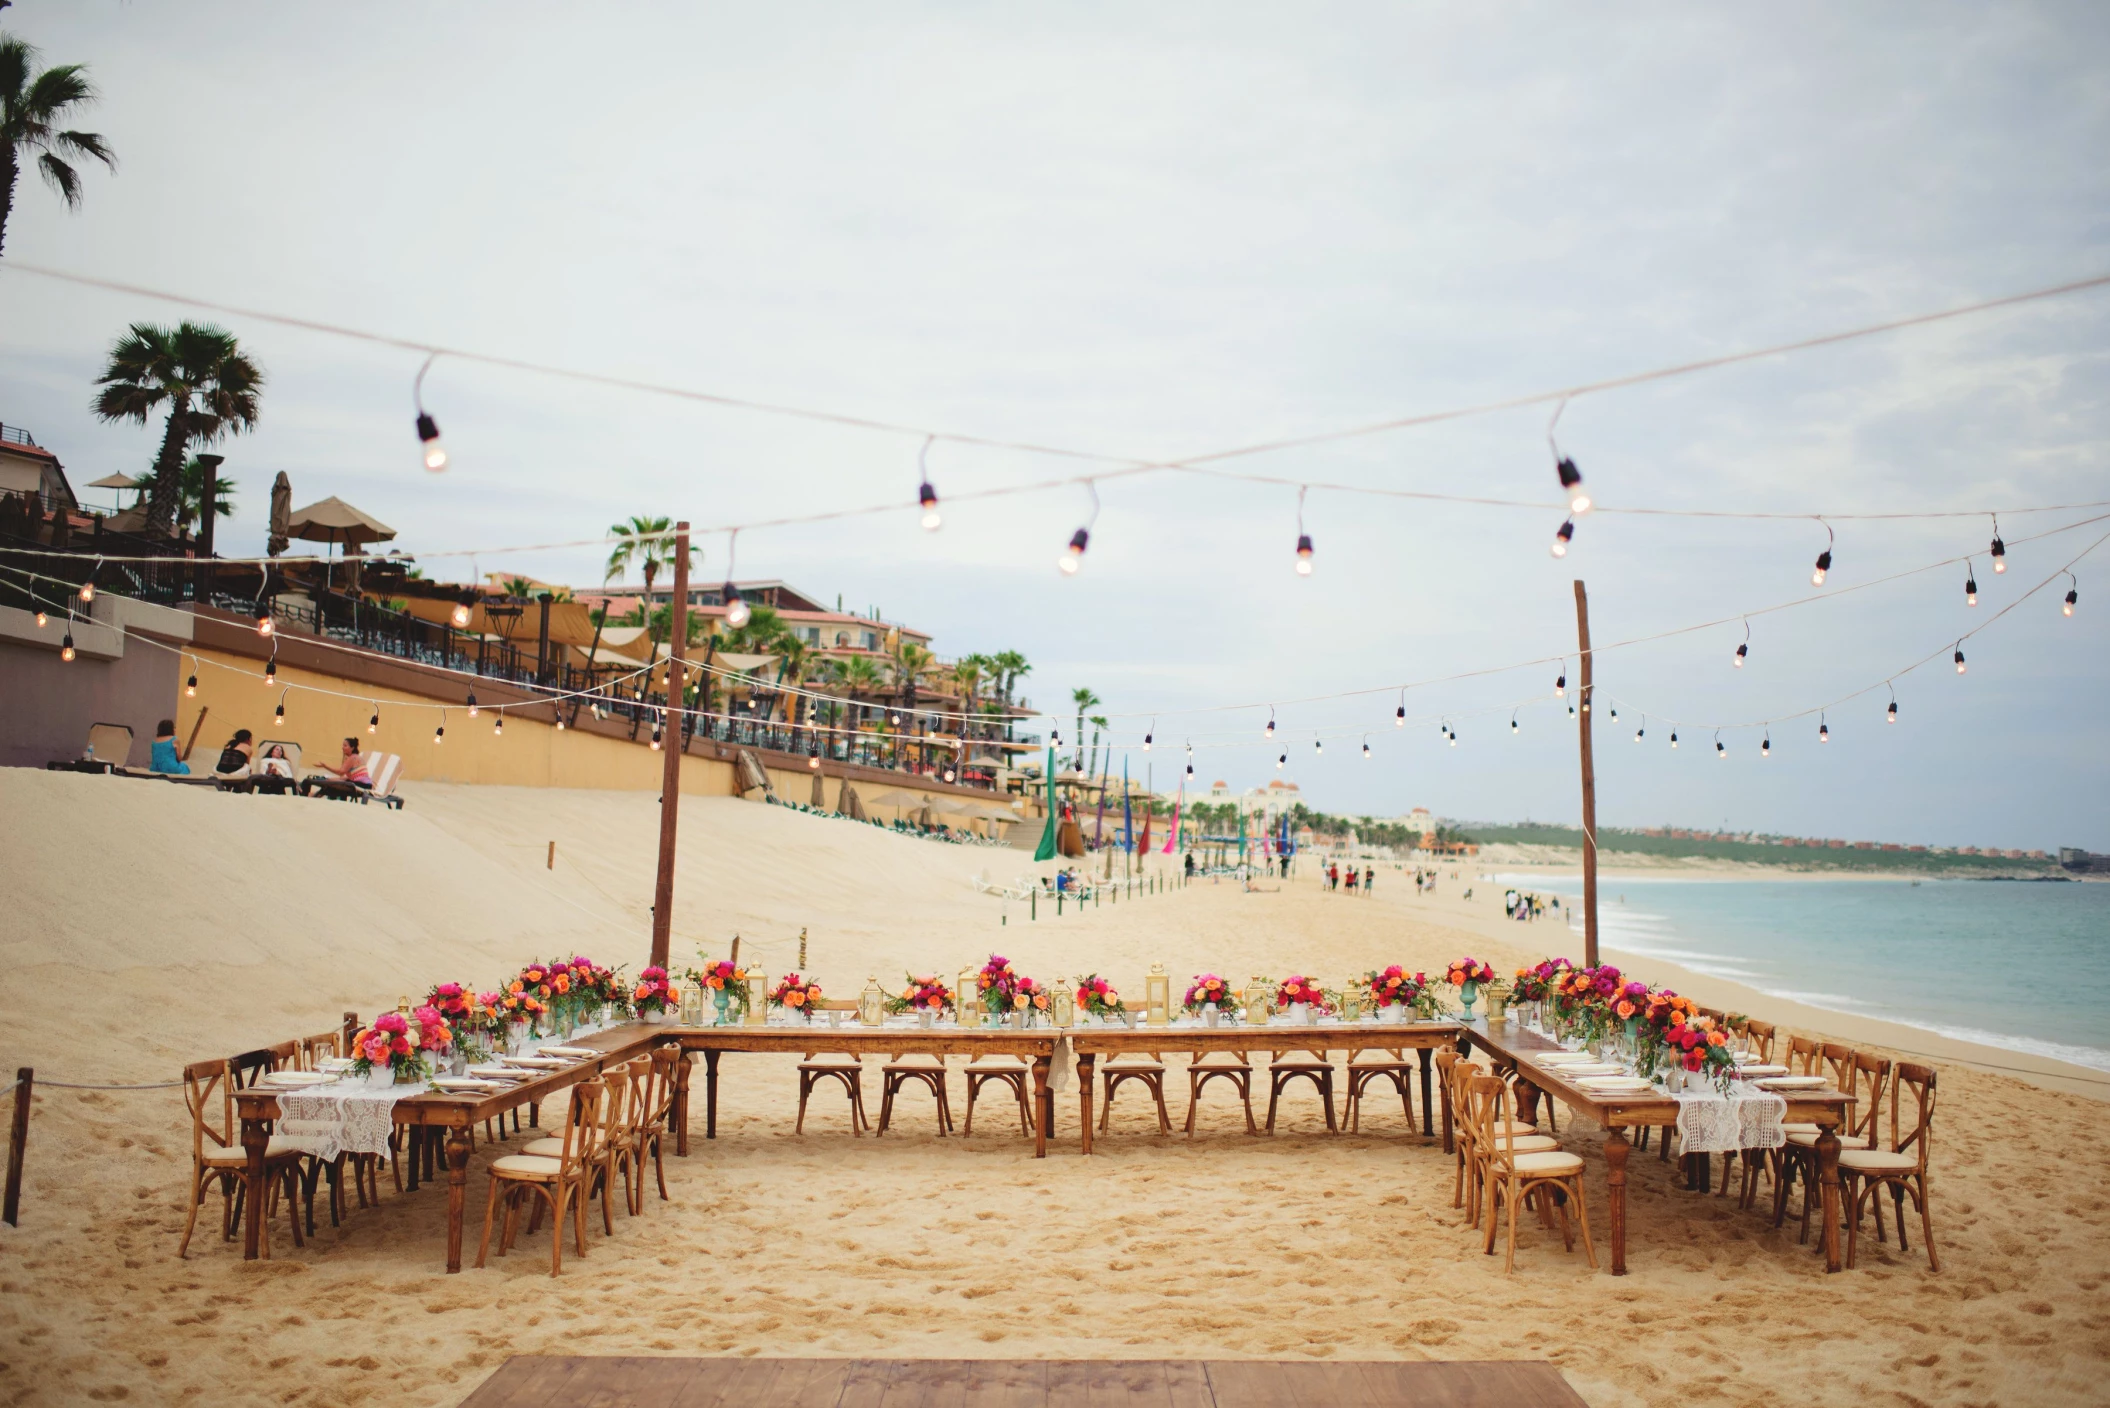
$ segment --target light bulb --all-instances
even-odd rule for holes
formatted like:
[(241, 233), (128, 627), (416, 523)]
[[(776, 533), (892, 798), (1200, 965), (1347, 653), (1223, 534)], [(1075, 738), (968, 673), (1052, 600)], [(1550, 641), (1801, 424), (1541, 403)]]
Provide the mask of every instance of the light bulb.
[(663, 734), (661, 727), (655, 725), (650, 741), (650, 746), (653, 751), (660, 751)]
[(1571, 721), (1577, 719), (1577, 711), (1574, 705), (1570, 704), (1567, 708), (1567, 712)]
[(564, 731), (566, 727), (565, 718), (560, 710), (555, 717), (555, 727), (557, 731)]
[(1716, 746), (1718, 758), (1726, 760), (1726, 750), (1723, 744), (1717, 741)]
[(444, 740), (444, 724), (436, 727), (433, 743), (437, 746), (442, 745)]
[(187, 678), (185, 691), (186, 697), (195, 697), (197, 690), (197, 676), (194, 674)]
[(1642, 742), (1645, 730), (1641, 728), (1637, 728), (1633, 741), (1638, 744)]
[(1762, 758), (1770, 756), (1770, 739), (1768, 735), (1762, 739), (1761, 752)]
[(502, 736), (504, 721), (504, 715), (500, 713), (494, 716), (494, 736)]
[(1580, 706), (1581, 712), (1586, 713), (1591, 712), (1591, 704), (1586, 699)]
[(1081, 526), (1074, 532), (1064, 553), (1058, 560), (1058, 566), (1065, 575), (1075, 575), (1080, 568), (1089, 542), (1089, 531)]
[(1367, 761), (1372, 755), (1370, 745), (1364, 743), (1362, 747), (1362, 755)]
[(723, 596), (726, 606), (726, 619), (729, 626), (734, 629), (743, 628), (752, 619), (752, 610), (731, 581), (724, 583)]
[(1557, 472), (1562, 487), (1568, 498), (1571, 515), (1581, 516), (1590, 509), (1592, 501), (1582, 487), (1582, 478), (1579, 469), (1571, 458), (1563, 457), (1557, 463)]
[(274, 722), (278, 724), (283, 724), (285, 717), (285, 707), (282, 701), (276, 708), (274, 718)]
[(60, 657), (64, 662), (72, 662), (76, 656), (76, 652), (72, 636), (68, 630), (63, 639)]
[(371, 735), (377, 733), (379, 720), (378, 711), (376, 711), (370, 718), (367, 728), (367, 732)]
[(1192, 778), (1195, 774), (1195, 770), (1192, 764), (1190, 763), (1186, 765), (1185, 776)]
[(427, 470), (436, 473), (444, 471), (449, 463), (448, 455), (441, 443), (439, 429), (433, 417), (421, 411), (417, 416), (416, 425), (418, 435), (423, 447), (423, 460)]
[(1396, 708), (1395, 719), (1395, 727), (1403, 727), (1405, 720), (1405, 710), (1403, 704)]
[(1967, 577), (1966, 588), (1966, 605), (1972, 607), (1976, 607), (1978, 599), (1975, 577)]
[(1748, 643), (1740, 643), (1736, 650), (1733, 662), (1736, 668), (1742, 668), (1748, 655)]
[(1824, 584), (1832, 559), (1831, 549), (1826, 549), (1817, 557), (1811, 579), (1812, 586), (1820, 586)]
[(458, 602), (454, 607), (451, 614), (452, 624), (458, 628), (468, 627), (471, 617), (470, 609), (467, 603)]
[(1967, 672), (1967, 666), (1963, 652), (1959, 648), (1954, 651), (1954, 660), (1956, 672), (1961, 675)]
[(1609, 707), (1609, 720), (1616, 721), (1618, 717), (1616, 706)]
[(1308, 576), (1312, 571), (1313, 546), (1311, 536), (1307, 534), (1299, 534), (1296, 546), (1296, 570), (1298, 574)]
[(1565, 557), (1574, 533), (1574, 523), (1572, 519), (1564, 522), (1557, 531), (1550, 548), (1551, 555), (1555, 558)]
[(2077, 589), (2070, 589), (2064, 599), (2062, 610), (2064, 616), (2071, 617), (2074, 613), (2074, 609), (2077, 602)]
[(1511, 727), (1513, 735), (1520, 733), (1520, 727), (1518, 721), (1513, 718)]
[(1323, 741), (1315, 739), (1314, 741), (1315, 753), (1323, 754)]
[(1887, 723), (1893, 724), (1897, 721), (1898, 713), (1898, 704), (1893, 700), (1888, 707), (1886, 719)]
[(479, 707), (474, 693), (470, 692), (467, 697), (467, 711), (470, 718), (476, 718), (479, 712)]
[(953, 768), (949, 767), (944, 771), (944, 780), (948, 783), (954, 782), (956, 774)]
[(1286, 753), (1279, 756), (1276, 765), (1279, 772), (1286, 763)]
[(1153, 741), (1153, 735), (1147, 732), (1143, 744), (1143, 751), (1147, 752), (1151, 749)]
[(938, 497), (934, 488), (928, 481), (923, 481), (919, 489), (919, 503), (922, 509), (921, 526), (928, 531), (934, 531), (941, 527), (942, 521), (938, 508)]
[(1678, 746), (1678, 736), (1674, 730), (1670, 736), (1670, 746), (1674, 751)]
[(1454, 731), (1449, 734), (1449, 746), (1456, 748), (1458, 740), (1458, 736)]
[(1564, 671), (1557, 676), (1553, 692), (1555, 698), (1564, 697), (1566, 684), (1566, 679)]
[(820, 760), (818, 755), (810, 755), (808, 765), (810, 770), (818, 770), (820, 766)]
[(2006, 564), (2005, 559), (2006, 551), (2004, 543), (1996, 531), (1991, 543), (1990, 552), (1993, 559), (1993, 568), (1996, 575), (2006, 572)]
[(92, 603), (96, 594), (95, 584), (92, 579), (83, 583), (79, 590), (79, 599), (84, 603)]
[(1272, 715), (1264, 728), (1264, 737), (1271, 739), (1274, 735), (1275, 731), (1275, 721)]
[(40, 609), (35, 613), (36, 626), (41, 629), (48, 624), (48, 615), (44, 610)]
[(1821, 722), (1820, 727), (1819, 736), (1820, 744), (1827, 744), (1829, 740), (1828, 725)]
[(264, 682), (269, 686), (275, 684), (276, 674), (275, 657), (268, 662), (264, 676)]
[(258, 634), (263, 637), (268, 637), (273, 634), (274, 624), (268, 607), (259, 606), (256, 629)]

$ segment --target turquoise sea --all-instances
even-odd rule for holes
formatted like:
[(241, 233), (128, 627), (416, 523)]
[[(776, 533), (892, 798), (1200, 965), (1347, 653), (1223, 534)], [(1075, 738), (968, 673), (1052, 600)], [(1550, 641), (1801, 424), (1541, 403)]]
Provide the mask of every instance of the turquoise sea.
[[(1620, 876), (1599, 881), (1601, 946), (1641, 957), (1653, 956), (1807, 1005), (1916, 1026), (1945, 1036), (2110, 1069), (2110, 884), (1936, 880), (1701, 881)], [(1568, 945), (1579, 952), (1580, 876), (1497, 875), (1500, 884), (1576, 897), (1577, 936)]]

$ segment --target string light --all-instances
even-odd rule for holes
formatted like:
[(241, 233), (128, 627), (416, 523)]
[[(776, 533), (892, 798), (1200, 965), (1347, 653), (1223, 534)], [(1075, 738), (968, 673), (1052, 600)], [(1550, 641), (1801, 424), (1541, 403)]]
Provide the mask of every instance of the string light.
[(72, 662), (76, 657), (76, 651), (73, 638), (69, 630), (64, 634), (60, 656), (62, 662)]
[(261, 587), (255, 609), (257, 634), (262, 637), (269, 637), (273, 634), (274, 624), (270, 606), (263, 601), (263, 595)]
[(44, 609), (40, 608), (35, 613), (36, 626), (40, 629), (44, 628), (48, 623), (48, 615)]
[(1769, 732), (1766, 736), (1762, 737), (1761, 752), (1761, 757), (1766, 758), (1770, 756), (1770, 739)]
[(1670, 736), (1669, 746), (1672, 750), (1676, 750), (1679, 745), (1677, 732), (1673, 730)]
[(1898, 706), (1894, 690), (1894, 685), (1886, 681), (1886, 685), (1890, 690), (1891, 695), (1886, 716), (1886, 722), (1890, 724), (1896, 724), (1898, 716)]
[(1990, 553), (1993, 560), (1993, 570), (1996, 575), (2004, 574), (2006, 570), (2006, 548), (1998, 530), (1997, 515), (1993, 515), (1993, 535), (1990, 546)]
[(1405, 691), (1403, 687), (1400, 696), (1400, 701), (1395, 712), (1395, 726), (1403, 728), (1406, 718), (1406, 711), (1404, 705)]
[(286, 710), (285, 705), (285, 697), (289, 690), (283, 693), (275, 709), (274, 724), (284, 724)]
[(1449, 732), (1449, 746), (1456, 748), (1458, 741), (1458, 734), (1454, 729)]
[(1557, 531), (1550, 547), (1551, 556), (1557, 559), (1566, 557), (1575, 529), (1574, 521), (1570, 519), (1564, 522)]
[(1282, 770), (1286, 762), (1286, 753), (1282, 753), (1278, 758), (1276, 765), (1278, 771)]
[(1148, 752), (1151, 750), (1154, 738), (1154, 726), (1155, 722), (1154, 719), (1150, 730), (1147, 731), (1142, 745), (1142, 750)]
[(1978, 603), (1977, 585), (1975, 581), (1975, 573), (1967, 558), (1966, 603), (1967, 607), (1975, 607)]
[(473, 719), (478, 716), (479, 708), (475, 694), (472, 691), (468, 693), (466, 701), (468, 716)]
[(99, 571), (102, 559), (98, 557), (91, 568), (91, 572), (81, 585), (78, 593), (80, 601), (85, 604), (94, 602), (96, 592), (96, 577)]
[(378, 733), (379, 719), (378, 705), (376, 704), (370, 717), (366, 731), (371, 735)]
[(566, 719), (560, 707), (555, 712), (555, 729), (560, 732), (566, 729)]
[(930, 480), (927, 467), (927, 453), (935, 436), (927, 437), (919, 453), (919, 467), (921, 482), (919, 486), (918, 501), (922, 511), (921, 526), (927, 531), (935, 531), (941, 527), (942, 519), (938, 509), (938, 496)]
[(1956, 673), (1960, 675), (1967, 673), (1966, 660), (1959, 643), (1954, 652), (1954, 661)]
[(424, 467), (432, 473), (442, 472), (448, 467), (449, 457), (440, 440), (440, 431), (434, 418), (426, 412), (422, 405), (421, 390), (426, 373), (440, 354), (436, 352), (431, 354), (421, 366), (414, 381), (413, 393), (416, 410), (416, 431), (421, 442)]
[(1733, 660), (1734, 667), (1742, 669), (1749, 654), (1750, 629), (1748, 619), (1744, 622), (1746, 633), (1745, 641), (1737, 647)]
[(196, 697), (198, 682), (196, 657), (192, 656), (192, 671), (187, 678), (185, 688), (185, 697)]
[(1811, 580), (1812, 586), (1822, 586), (1831, 567), (1836, 538), (1830, 525), (1826, 523), (1828, 538), (1827, 546), (1816, 558)]
[(1570, 515), (1578, 517), (1589, 511), (1593, 502), (1582, 486), (1582, 474), (1572, 458), (1562, 455), (1554, 439), (1554, 431), (1567, 403), (1566, 397), (1556, 407), (1547, 427), (1548, 442), (1556, 461), (1557, 474), (1562, 490), (1567, 497)]
[(1372, 756), (1372, 752), (1371, 747), (1368, 741), (1368, 735), (1365, 733), (1362, 745), (1362, 755), (1365, 760), (1369, 760)]
[(1644, 713), (1642, 725), (1638, 727), (1632, 740), (1637, 744), (1642, 743), (1645, 732), (1645, 715)]
[(1511, 723), (1512, 734), (1515, 735), (1519, 733), (1520, 729), (1517, 717), (1515, 712), (1513, 712)]
[(276, 682), (276, 662), (274, 654), (268, 662), (264, 676), (264, 681), (268, 687), (274, 686)]
[(1315, 738), (1314, 741), (1315, 754), (1323, 754), (1323, 741)]
[(453, 608), (451, 614), (452, 624), (457, 628), (465, 628), (470, 624), (471, 614), (469, 603), (462, 601), (458, 601)]
[(1553, 690), (1554, 697), (1559, 698), (1564, 697), (1566, 688), (1566, 678), (1564, 664), (1557, 678)]
[(1080, 570), (1090, 539), (1090, 529), (1096, 522), (1100, 505), (1093, 480), (1085, 479), (1084, 484), (1092, 500), (1092, 509), (1086, 524), (1077, 528), (1071, 537), (1064, 553), (1058, 560), (1058, 566), (1063, 575), (1074, 575)]
[(653, 751), (660, 751), (663, 735), (661, 723), (655, 722), (650, 741), (650, 746)]
[(1298, 530), (1295, 553), (1296, 557), (1295, 569), (1299, 575), (1308, 576), (1312, 573), (1313, 544), (1311, 536), (1304, 531), (1303, 508), (1307, 487), (1300, 485), (1298, 495), (1298, 508), (1297, 512)]
[(505, 721), (503, 711), (494, 711), (494, 736), (502, 736)]
[(728, 535), (728, 576), (722, 588), (723, 601), (726, 607), (726, 620), (730, 628), (737, 630), (748, 624), (752, 617), (752, 611), (739, 592), (732, 579), (736, 554), (738, 529)]
[(1264, 737), (1270, 739), (1274, 737), (1276, 726), (1275, 718), (1271, 708), (1269, 720), (1265, 726), (1264, 731)]
[(1828, 724), (1822, 711), (1820, 717), (1819, 744), (1828, 744), (1829, 740)]
[(1618, 712), (1615, 705), (1609, 708), (1609, 721), (1616, 721), (1618, 717)]
[(444, 723), (447, 712), (442, 708), (439, 724), (436, 728), (433, 740), (435, 746), (443, 745), (445, 732)]
[(2067, 617), (2071, 617), (2074, 613), (2074, 609), (2077, 603), (2077, 579), (2072, 573), (2068, 572), (2069, 579), (2075, 584), (2065, 595), (2062, 606), (2062, 614)]
[(1719, 759), (1726, 760), (1726, 750), (1719, 738), (1719, 731), (1717, 731), (1715, 737), (1715, 746), (1717, 753)]
[(809, 755), (808, 765), (810, 770), (818, 771), (820, 767), (820, 758), (817, 754)]

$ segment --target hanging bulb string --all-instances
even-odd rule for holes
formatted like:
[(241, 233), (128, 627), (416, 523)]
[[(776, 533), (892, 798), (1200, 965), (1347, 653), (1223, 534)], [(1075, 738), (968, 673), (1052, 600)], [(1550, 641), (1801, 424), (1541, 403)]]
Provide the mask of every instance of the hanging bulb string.
[[(1719, 723), (1677, 719), (1650, 707), (1648, 714), (1672, 726), (1696, 729), (1742, 730), (1806, 718), (1811, 713), (1825, 714), (1829, 710), (1893, 685), (1894, 681), (1949, 656), (1965, 642), (1989, 628), (2039, 593), (2055, 585), (2060, 578), (2070, 576), (2072, 568), (2110, 540), (2110, 533), (2104, 533), (2069, 561), (1968, 632), (1943, 643), (1905, 666), (1868, 685), (1823, 703), (1787, 713), (1774, 714), (1763, 720)], [(1594, 686), (1598, 692), (1603, 692), (1603, 686)], [(1632, 707), (1631, 701), (1620, 699)]]

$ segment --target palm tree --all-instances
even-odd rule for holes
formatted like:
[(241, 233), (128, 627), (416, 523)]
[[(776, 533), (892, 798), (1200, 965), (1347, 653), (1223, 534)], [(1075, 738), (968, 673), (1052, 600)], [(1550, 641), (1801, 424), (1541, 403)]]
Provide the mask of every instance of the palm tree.
[(776, 683), (781, 693), (788, 686), (786, 721), (794, 727), (800, 725), (804, 696), (798, 692), (805, 683), (812, 661), (807, 643), (787, 630), (782, 633), (775, 644), (778, 657)]
[(38, 168), (69, 210), (78, 208), (82, 200), (79, 174), (68, 160), (95, 159), (114, 170), (115, 158), (100, 134), (61, 128), (71, 109), (93, 102), (97, 96), (83, 65), (61, 65), (33, 75), (39, 51), (14, 36), (0, 35), (0, 243), (2, 247), (24, 156), (34, 150)]
[(964, 702), (959, 730), (963, 737), (968, 733), (968, 718), (976, 713), (981, 685), (990, 666), (989, 657), (979, 654), (970, 654), (957, 661), (951, 674), (953, 685), (959, 689)]
[[(1094, 715), (1087, 720), (1093, 727), (1091, 747), (1091, 761), (1086, 771), (1088, 776), (1097, 774), (1101, 732), (1110, 726), (1107, 718)], [(1109, 748), (1109, 763), (1111, 750)]]
[[(654, 581), (662, 567), (673, 565), (675, 554), (671, 517), (632, 516), (628, 521), (611, 525), (608, 532), (623, 538), (610, 553), (603, 584), (623, 578), (634, 564), (644, 577), (645, 597), (649, 603)], [(659, 627), (654, 624), (650, 638), (655, 649), (659, 641)], [(701, 560), (701, 549), (693, 546), (690, 550), (692, 562)]]
[(884, 684), (883, 678), (872, 660), (863, 656), (855, 656), (837, 663), (832, 672), (832, 683), (844, 691), (852, 707), (852, 726), (858, 721), (859, 695), (877, 695)]
[[(205, 483), (205, 466), (197, 456), (186, 460), (181, 473), (180, 492), (175, 521), (178, 531), (188, 532), (192, 524), (201, 518)], [(230, 478), (215, 476), (214, 485), (215, 519), (232, 516), (235, 485)]]
[(1031, 665), (1020, 652), (1007, 650), (993, 656), (991, 662), (1000, 703), (1006, 718), (1006, 737), (1009, 738), (1010, 726), (1009, 716), (1013, 703), (1013, 692), (1018, 681), (1031, 672)]
[(1083, 735), (1086, 711), (1100, 705), (1103, 701), (1087, 687), (1078, 687), (1072, 691), (1072, 700), (1076, 707), (1075, 766), (1080, 771), (1084, 769), (1085, 756)]
[(157, 536), (170, 532), (180, 504), (182, 464), (192, 444), (213, 444), (226, 435), (255, 428), (264, 374), (239, 346), (234, 335), (214, 325), (184, 322), (174, 329), (136, 322), (113, 344), (93, 407), (96, 417), (107, 422), (130, 420), (144, 426), (158, 409), (166, 406), (167, 418), (149, 492), (146, 531)]

